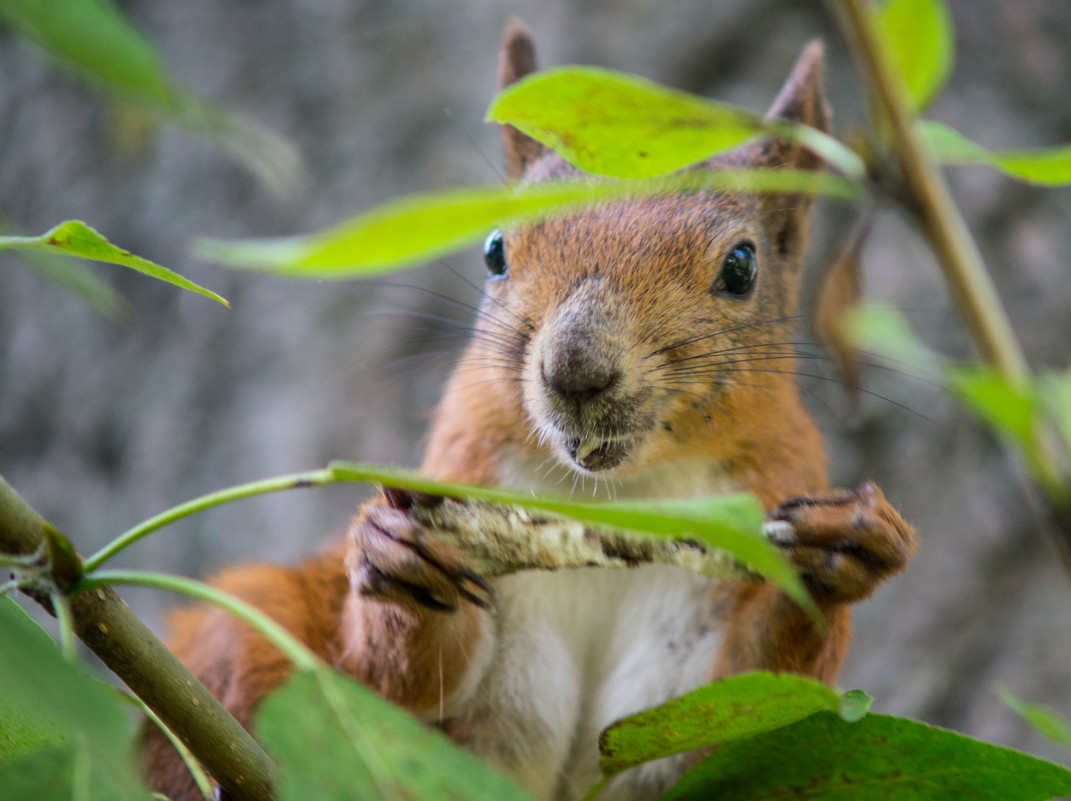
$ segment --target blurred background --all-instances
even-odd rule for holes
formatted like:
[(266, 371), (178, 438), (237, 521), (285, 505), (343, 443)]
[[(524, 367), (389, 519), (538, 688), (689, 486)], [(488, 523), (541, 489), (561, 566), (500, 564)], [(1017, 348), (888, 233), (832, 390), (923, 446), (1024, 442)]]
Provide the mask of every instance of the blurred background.
[[(383, 282), (307, 283), (227, 271), (190, 255), (195, 238), (282, 235), (312, 231), (400, 194), (503, 180), (498, 131), (481, 121), (493, 91), (500, 33), (513, 15), (530, 23), (543, 66), (580, 62), (611, 67), (759, 110), (767, 108), (805, 42), (819, 35), (829, 44), (828, 85), (840, 134), (862, 119), (863, 103), (846, 53), (821, 4), (784, 0), (577, 0), (573, 2), (374, 0), (125, 0), (118, 5), (158, 47), (173, 77), (194, 90), (259, 121), (294, 142), (306, 160), (304, 189), (282, 201), (215, 149), (91, 89), (4, 28), (0, 39), (0, 220), (26, 234), (38, 234), (67, 218), (83, 219), (121, 246), (178, 271), (230, 298), (232, 310), (116, 266), (88, 265), (126, 298), (124, 313), (114, 322), (43, 280), (9, 253), (0, 254), (0, 473), (86, 554), (139, 521), (171, 505), (225, 486), (347, 459), (416, 465), (426, 418), (464, 338), (462, 329), (485, 274), (478, 246)], [(893, 371), (872, 371), (857, 413), (834, 380), (801, 378), (829, 447), (836, 484), (850, 486), (873, 478), (923, 535), (922, 548), (912, 567), (857, 612), (855, 645), (840, 683), (870, 691), (877, 710), (913, 717), (1058, 759), (1060, 755), (1000, 705), (995, 684), (1071, 715), (1071, 594), (1015, 462), (975, 422), (931, 386)], [(951, 0), (958, 52), (953, 77), (929, 114), (993, 148), (1071, 142), (1071, 9), (1065, 0)], [(952, 183), (1034, 367), (1066, 367), (1071, 361), (1071, 190), (1037, 190), (973, 167), (953, 172)], [(339, 534), (368, 488), (345, 486), (252, 499), (194, 517), (152, 536), (119, 558), (120, 565), (196, 575), (246, 560), (292, 561)], [(927, 342), (952, 356), (972, 353), (928, 250), (905, 220), (893, 212), (882, 215), (866, 252), (867, 295), (902, 307)], [(823, 203), (809, 264), (813, 277), (846, 232), (855, 212), (842, 204)], [(131, 591), (124, 596), (159, 631), (172, 597)], [(802, 371), (829, 377), (831, 370), (808, 365)]]

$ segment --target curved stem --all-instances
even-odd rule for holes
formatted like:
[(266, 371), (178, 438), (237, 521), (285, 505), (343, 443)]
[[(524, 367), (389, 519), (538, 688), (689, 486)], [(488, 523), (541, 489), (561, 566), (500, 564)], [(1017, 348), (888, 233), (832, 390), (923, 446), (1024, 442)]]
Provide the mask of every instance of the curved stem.
[(324, 666), (323, 662), (307, 647), (270, 617), (246, 602), (205, 583), (179, 576), (142, 571), (110, 571), (104, 570), (85, 575), (70, 590), (71, 596), (95, 588), (114, 585), (128, 585), (148, 587), (180, 593), (211, 604), (225, 610), (257, 630), (288, 658), (299, 670), (314, 670)]
[(167, 510), (131, 528), (83, 561), (84, 570), (89, 573), (123, 550), (149, 534), (182, 518), (210, 508), (241, 499), (285, 490), (327, 485), (338, 481), (331, 470), (321, 469), (272, 478), (240, 485), (201, 496)]

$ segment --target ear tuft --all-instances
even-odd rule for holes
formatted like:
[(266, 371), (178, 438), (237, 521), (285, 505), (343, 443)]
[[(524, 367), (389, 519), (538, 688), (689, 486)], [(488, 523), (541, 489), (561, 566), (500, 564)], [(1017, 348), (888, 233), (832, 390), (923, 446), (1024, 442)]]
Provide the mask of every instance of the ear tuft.
[[(528, 28), (520, 20), (514, 19), (507, 26), (499, 56), (498, 75), (498, 85), (499, 91), (537, 70), (535, 48)], [(502, 125), (501, 129), (505, 146), (506, 164), (510, 177), (519, 179), (526, 167), (537, 159), (545, 152), (543, 145), (510, 125)]]

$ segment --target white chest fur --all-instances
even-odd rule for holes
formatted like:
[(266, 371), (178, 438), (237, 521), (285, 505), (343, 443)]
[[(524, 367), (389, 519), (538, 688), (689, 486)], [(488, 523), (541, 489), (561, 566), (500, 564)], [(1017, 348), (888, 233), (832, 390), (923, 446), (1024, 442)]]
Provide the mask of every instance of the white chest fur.
[[(523, 573), (497, 579), (496, 615), (490, 621), (478, 679), (462, 691), (451, 713), (456, 714), (467, 747), (514, 778), (540, 799), (579, 799), (599, 777), (597, 734), (614, 720), (689, 692), (708, 681), (721, 637), (714, 582), (676, 567), (649, 565), (629, 570), (591, 569)], [(679, 494), (722, 493), (733, 489), (705, 463), (661, 467), (642, 480), (617, 484), (616, 497), (666, 497), (665, 487), (673, 486)], [(607, 788), (600, 797), (624, 799), (653, 798), (672, 783), (684, 767), (675, 757), (626, 773)]]

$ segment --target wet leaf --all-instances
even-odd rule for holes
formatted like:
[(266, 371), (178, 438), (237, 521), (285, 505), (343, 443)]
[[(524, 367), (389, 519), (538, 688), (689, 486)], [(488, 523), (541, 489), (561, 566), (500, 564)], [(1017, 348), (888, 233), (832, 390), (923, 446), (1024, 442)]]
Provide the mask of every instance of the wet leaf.
[(21, 249), (95, 260), (127, 267), (217, 301), (226, 306), (230, 305), (225, 299), (168, 269), (115, 246), (99, 233), (81, 221), (66, 220), (38, 237), (0, 236), (0, 249)]

